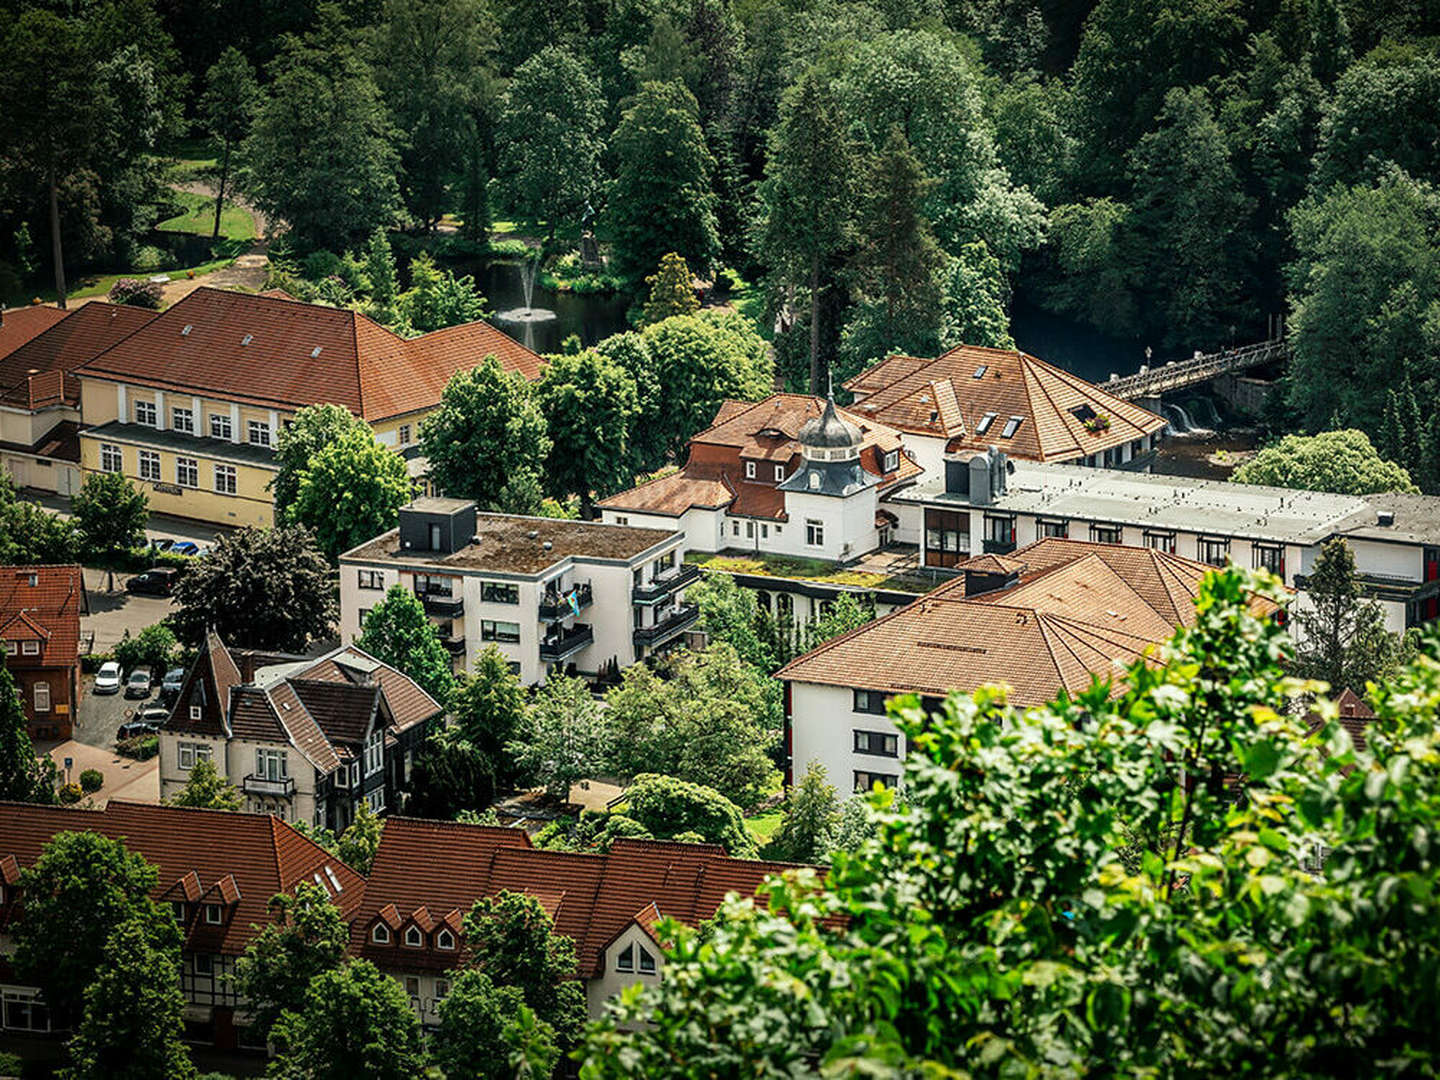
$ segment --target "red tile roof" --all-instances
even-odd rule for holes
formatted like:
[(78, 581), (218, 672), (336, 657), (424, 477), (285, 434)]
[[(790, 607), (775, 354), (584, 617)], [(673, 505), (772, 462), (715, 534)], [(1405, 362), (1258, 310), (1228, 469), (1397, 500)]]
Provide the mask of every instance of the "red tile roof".
[(222, 925), (207, 924), (199, 908), (192, 910), (186, 926), (186, 947), (188, 951), (231, 955), (240, 954), (255, 934), (252, 924), (264, 925), (269, 919), (267, 904), (275, 893), (292, 891), (300, 882), (321, 883), (346, 919), (353, 917), (363, 900), (364, 878), (287, 824), (272, 816), (111, 801), (103, 811), (70, 810), (0, 802), (0, 857), (12, 857), (21, 869), (32, 865), (52, 836), (63, 831), (90, 831), (119, 839), (158, 868), (159, 878), (152, 897), (161, 902), (176, 900), (227, 905)]
[[(782, 465), (788, 477), (800, 462), (799, 430), (806, 422), (821, 415), (826, 399), (807, 395), (780, 393), (756, 403), (727, 401), (721, 405), (711, 426), (691, 438), (688, 462), (680, 471), (602, 500), (599, 505), (607, 509), (678, 516), (692, 508), (714, 509), (726, 506), (733, 515), (785, 521), (784, 494), (775, 488), (773, 466)], [(861, 465), (870, 473), (884, 478), (880, 491), (917, 475), (922, 471), (903, 451), (900, 432), (852, 411), (836, 409), (842, 419), (856, 426), (862, 432)], [(883, 469), (883, 456), (890, 451), (899, 451), (899, 468), (888, 476)], [(745, 461), (756, 462), (756, 478), (745, 478)]]
[[(947, 451), (981, 450), (994, 443), (1014, 457), (1043, 461), (1072, 460), (1109, 449), (1164, 429), (1165, 419), (1024, 352), (961, 345), (931, 360), (893, 355), (844, 384), (857, 395), (850, 412), (910, 433), (947, 439)], [(1110, 427), (1101, 431), (1089, 431), (1080, 416), (1107, 415)], [(1008, 439), (1002, 433), (1011, 417), (1023, 418)], [(994, 414), (984, 433), (976, 431), (986, 414)]]
[(0, 567), (0, 641), (38, 640), (42, 643), (39, 658), (21, 658), (46, 667), (68, 667), (77, 662), (81, 613), (88, 610), (81, 568), (77, 565)]
[(604, 949), (625, 927), (638, 920), (648, 933), (659, 915), (694, 925), (713, 916), (727, 892), (750, 896), (767, 877), (787, 869), (789, 865), (729, 858), (719, 846), (618, 839), (607, 853), (534, 850), (523, 830), (394, 817), (388, 819), (366, 888), (365, 904), (352, 926), (352, 951), (386, 969), (448, 969), (457, 966), (457, 954), (433, 948), (433, 939), (422, 949), (405, 948), (398, 933), (387, 946), (370, 941), (370, 927), (384, 920), (394, 929), (412, 921), (419, 923), (418, 913), (453, 913), (452, 926), (481, 898), (507, 890), (536, 896), (555, 921), (557, 931), (576, 940), (579, 976), (598, 975)]
[(0, 362), (22, 345), (66, 317), (70, 312), (46, 305), (35, 305), (29, 307), (0, 310)]
[[(1017, 562), (1026, 568), (1014, 585), (968, 596), (963, 575), (907, 606), (837, 638), (791, 662), (776, 674), (782, 680), (869, 689), (888, 693), (913, 692), (934, 695), (1000, 682), (1012, 687), (1011, 702), (1025, 707), (1049, 702), (1062, 687), (1074, 693), (1088, 687), (1093, 677), (1111, 678), (1171, 636), (1178, 626), (1195, 624), (1193, 601), (1209, 565), (1148, 549), (1047, 538), (1017, 552), (1012, 559), (972, 559), (970, 567), (983, 573), (1012, 572)], [(1258, 597), (1251, 606), (1260, 615), (1275, 611), (1275, 605)]]
[(542, 358), (487, 323), (474, 322), (404, 340), (359, 313), (280, 298), (201, 288), (176, 303), (142, 331), (87, 363), (82, 375), (213, 396), (265, 406), (297, 408), (320, 403), (341, 404), (369, 422), (434, 407), (450, 377), (495, 356), (507, 371), (518, 371), (531, 381), (539, 376)]
[(60, 404), (74, 406), (79, 404), (79, 385), (72, 372), (155, 319), (157, 312), (131, 306), (117, 305), (95, 301), (61, 314), (62, 318), (11, 351), (0, 355), (0, 401), (23, 408), (37, 409)]

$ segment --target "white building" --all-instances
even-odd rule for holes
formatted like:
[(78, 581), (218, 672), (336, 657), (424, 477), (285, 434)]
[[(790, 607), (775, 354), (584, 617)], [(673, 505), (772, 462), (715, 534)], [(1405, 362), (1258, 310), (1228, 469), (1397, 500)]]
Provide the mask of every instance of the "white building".
[(341, 556), (341, 634), (347, 642), (359, 637), (364, 616), (397, 583), (419, 595), (460, 668), (470, 669), (483, 649), (495, 644), (525, 685), (541, 684), (552, 671), (591, 676), (630, 665), (652, 653), (673, 646), (698, 619), (698, 609), (684, 601), (684, 588), (699, 577), (699, 568), (685, 564), (685, 533), (675, 530), (477, 512), (472, 501), (423, 497), (400, 509), (399, 527)]
[(208, 760), (244, 797), (244, 809), (342, 832), (353, 819), (361, 801), (377, 814), (396, 806), (409, 776), (415, 748), (444, 717), (444, 708), (407, 676), (352, 646), (337, 648), (314, 660), (227, 649), (217, 634), (211, 633), (185, 680), (159, 741), (161, 797), (167, 799), (181, 792), (197, 762)]
[(1397, 632), (1437, 617), (1440, 600), (1440, 497), (1392, 494), (1349, 496), (1199, 479), (1013, 460), (995, 448), (946, 455), (945, 471), (893, 496), (888, 505), (922, 532), (921, 560), (926, 567), (949, 569), (981, 553), (1004, 554), (1044, 538), (1065, 538), (1148, 548), (1217, 566), (1227, 564), (1270, 570), (1301, 591), (1325, 540), (1342, 536), (1350, 545), (1367, 592), (1383, 607), (1389, 628)]
[[(1061, 688), (1074, 693), (1087, 689), (1094, 677), (1111, 677), (1196, 618), (1192, 601), (1209, 566), (1159, 550), (1049, 538), (1008, 555), (980, 555), (958, 564), (956, 579), (909, 605), (822, 645), (784, 667), (776, 675), (785, 683), (787, 783), (798, 782), (812, 760), (825, 765), (830, 780), (842, 790), (866, 791), (876, 783), (897, 784), (906, 739), (886, 716), (885, 701), (894, 694), (911, 693), (936, 702), (951, 690), (970, 691), (984, 684), (1007, 684), (1012, 704), (1028, 706), (1050, 702)], [(1256, 599), (1257, 611), (1274, 611), (1273, 603)]]

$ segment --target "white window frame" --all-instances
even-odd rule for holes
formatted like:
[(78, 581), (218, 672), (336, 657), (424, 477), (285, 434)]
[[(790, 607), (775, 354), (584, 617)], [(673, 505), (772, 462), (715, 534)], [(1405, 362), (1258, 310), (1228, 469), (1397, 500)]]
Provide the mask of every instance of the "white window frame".
[(288, 755), (287, 751), (265, 748), (257, 748), (255, 761), (257, 778), (273, 781), (288, 779)]
[(387, 925), (383, 923), (376, 923), (372, 928), (370, 936), (372, 943), (384, 945), (390, 944), (392, 939), (390, 931)]
[(247, 440), (250, 444), (267, 447), (271, 446), (271, 432), (269, 422), (254, 420), (248, 420)]
[(404, 446), (409, 445), (411, 441), (411, 425), (407, 424), (403, 424), (398, 426), (397, 437), (399, 445)]
[(898, 470), (899, 456), (899, 450), (891, 450), (885, 452), (883, 463), (883, 471), (887, 472), (892, 472)]
[(213, 903), (206, 903), (204, 906), (204, 920), (207, 924), (216, 925), (222, 925), (224, 921), (223, 909), (221, 905)]
[(162, 479), (162, 464), (161, 457), (158, 452), (140, 448), (138, 452), (138, 474), (140, 479), (159, 483)]
[(783, 482), (785, 478), (785, 465), (774, 465), (774, 478), (776, 482)]
[(34, 711), (38, 713), (49, 713), (51, 708), (50, 686), (48, 682), (35, 682), (33, 690)]
[(195, 434), (195, 418), (193, 409), (179, 406), (173, 406), (171, 412), (171, 426), (174, 431), (186, 434)]
[(806, 529), (806, 545), (810, 547), (824, 547), (825, 540), (824, 535), (824, 522), (813, 519), (807, 519), (805, 523)]
[(237, 474), (234, 466), (216, 463), (213, 467), (214, 489), (216, 493), (234, 496), (237, 492)]
[(637, 969), (640, 974), (656, 974), (658, 969), (655, 957), (642, 945), (637, 947)]
[(180, 742), (177, 746), (177, 759), (179, 769), (188, 771), (201, 761), (213, 761), (213, 749), (209, 744)]
[(214, 412), (209, 414), (209, 429), (211, 438), (229, 441), (233, 438), (233, 428), (230, 414)]
[(175, 472), (177, 486), (194, 489), (198, 488), (198, 459), (177, 456)]
[(756, 463), (753, 461), (745, 461), (745, 475), (746, 479), (756, 479)]
[(113, 473), (124, 473), (124, 460), (123, 449), (120, 445), (101, 442), (100, 448), (100, 465), (101, 471)]
[(622, 973), (633, 973), (635, 969), (634, 945), (632, 942), (616, 955), (615, 970)]
[(32, 640), (26, 640), (21, 642), (21, 655), (30, 656), (38, 656), (40, 653), (40, 642)]
[(424, 948), (424, 933), (415, 925), (406, 926), (402, 940), (404, 945), (409, 948)]
[(367, 806), (373, 814), (379, 814), (385, 810), (385, 788), (381, 786), (367, 793), (365, 797)]
[(202, 705), (191, 704), (189, 707), (189, 719), (192, 721), (198, 721), (202, 719), (203, 713)]
[(443, 928), (436, 934), (435, 943), (435, 947), (440, 950), (449, 951), (453, 951), (456, 947), (456, 940), (454, 934), (448, 929)]
[(384, 732), (382, 727), (376, 726), (366, 738), (363, 749), (364, 775), (370, 777), (380, 772), (383, 768)]
[(158, 412), (155, 402), (151, 401), (137, 400), (134, 404), (134, 418), (136, 423), (152, 427), (157, 427)]
[(364, 590), (384, 590), (384, 572), (380, 570), (366, 569), (357, 570), (357, 588)]

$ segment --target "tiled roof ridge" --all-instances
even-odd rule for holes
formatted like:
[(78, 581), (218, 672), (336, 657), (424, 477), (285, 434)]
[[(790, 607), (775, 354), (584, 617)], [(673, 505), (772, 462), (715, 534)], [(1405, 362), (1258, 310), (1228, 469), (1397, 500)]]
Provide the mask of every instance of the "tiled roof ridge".
[[(927, 602), (936, 601), (956, 601), (963, 599), (946, 596), (937, 596), (933, 593), (923, 595), (905, 606), (897, 608), (885, 615), (867, 622), (831, 639), (812, 650), (794, 658), (775, 673), (773, 678), (784, 679), (786, 673), (796, 666), (833, 650), (837, 647), (871, 628), (882, 625), (909, 611)], [(946, 590), (948, 585), (939, 587)]]
[[(264, 696), (276, 718), (278, 724), (285, 733), (290, 744), (315, 768), (323, 773), (328, 773), (335, 765), (326, 767), (304, 748), (292, 727), (287, 721), (286, 710), (277, 707), (273, 695), (284, 687), (288, 687), (292, 680), (287, 679), (279, 681), (264, 691)], [(329, 736), (310, 711), (299, 694), (290, 688), (289, 693), (305, 719), (327, 743), (332, 743)], [(334, 754), (333, 743), (330, 753)]]
[(1060, 417), (1073, 447), (1078, 450), (1084, 450), (1070, 424), (1078, 421), (1057, 403), (1047, 388), (1043, 385), (1038, 373), (1022, 360), (1020, 363), (1027, 413), (1033, 423), (1037, 428), (1037, 448), (1040, 460), (1045, 459), (1045, 448), (1043, 439), (1039, 436), (1032, 385), (1042, 394), (1052, 410)]
[(364, 377), (358, 321), (353, 314), (349, 321), (349, 331), (353, 353), (355, 383), (359, 409), (357, 414), (364, 419), (369, 417), (366, 400), (366, 381)]
[[(439, 711), (443, 711), (444, 706), (425, 690), (415, 679), (399, 668), (385, 662), (354, 643), (339, 647), (330, 653), (323, 656), (316, 661), (328, 660), (333, 663), (339, 663), (335, 658), (347, 652), (353, 652), (390, 670), (407, 682)], [(377, 677), (375, 684), (383, 694), (383, 687)], [(666, 531), (656, 529), (656, 533)]]

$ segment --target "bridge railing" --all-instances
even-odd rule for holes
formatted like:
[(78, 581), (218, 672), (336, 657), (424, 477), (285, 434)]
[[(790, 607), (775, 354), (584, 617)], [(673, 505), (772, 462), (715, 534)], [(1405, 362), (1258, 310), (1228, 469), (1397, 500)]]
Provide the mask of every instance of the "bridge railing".
[(1163, 389), (1173, 389), (1202, 381), (1227, 371), (1253, 366), (1288, 352), (1288, 343), (1283, 340), (1273, 340), (1171, 362), (1133, 375), (1111, 379), (1102, 386), (1109, 392), (1121, 398), (1141, 397)]

